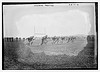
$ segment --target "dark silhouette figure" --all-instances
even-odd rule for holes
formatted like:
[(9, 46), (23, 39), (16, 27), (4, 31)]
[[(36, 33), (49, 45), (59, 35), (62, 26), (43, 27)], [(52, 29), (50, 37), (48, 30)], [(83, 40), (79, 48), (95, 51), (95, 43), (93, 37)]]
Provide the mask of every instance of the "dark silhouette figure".
[(47, 38), (47, 34), (46, 36), (42, 37), (42, 41), (41, 46), (44, 42), (46, 45), (46, 42), (45, 42), (48, 37)]

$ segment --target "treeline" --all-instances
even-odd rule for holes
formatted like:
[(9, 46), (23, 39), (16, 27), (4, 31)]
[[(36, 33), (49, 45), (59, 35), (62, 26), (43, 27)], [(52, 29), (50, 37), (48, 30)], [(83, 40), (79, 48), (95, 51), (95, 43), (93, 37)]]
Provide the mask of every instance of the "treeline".
[(5, 37), (2, 39), (6, 42), (10, 42), (19, 41), (25, 40), (25, 38), (15, 37), (17, 38), (11, 37)]
[(87, 37), (87, 41), (94, 41), (96, 36), (94, 35), (88, 35)]

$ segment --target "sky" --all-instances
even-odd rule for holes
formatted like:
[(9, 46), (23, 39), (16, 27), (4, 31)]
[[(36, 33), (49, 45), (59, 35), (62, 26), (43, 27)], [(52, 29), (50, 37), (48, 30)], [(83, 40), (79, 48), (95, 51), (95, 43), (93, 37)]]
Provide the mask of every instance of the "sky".
[[(83, 5), (79, 4), (79, 6), (74, 5), (76, 6), (60, 5), (56, 5), (56, 4), (53, 6), (43, 6), (27, 5), (9, 5), (3, 6), (3, 13), (4, 33), (4, 37), (10, 37), (8, 36), (19, 37), (27, 37), (35, 35), (36, 36), (43, 36), (41, 34), (51, 36), (66, 36), (82, 34), (85, 35), (91, 34), (95, 34), (95, 29), (94, 12), (94, 4), (90, 5), (91, 4)], [(38, 33), (39, 35), (38, 35), (34, 33)]]

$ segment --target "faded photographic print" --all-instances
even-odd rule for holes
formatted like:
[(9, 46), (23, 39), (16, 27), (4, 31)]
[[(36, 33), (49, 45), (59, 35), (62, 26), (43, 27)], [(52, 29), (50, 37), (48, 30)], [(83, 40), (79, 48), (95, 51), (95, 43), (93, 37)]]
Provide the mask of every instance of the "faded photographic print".
[(22, 2), (16, 3), (18, 2), (2, 2), (2, 69), (5, 70), (77, 70), (97, 70), (98, 68), (98, 2), (49, 2)]

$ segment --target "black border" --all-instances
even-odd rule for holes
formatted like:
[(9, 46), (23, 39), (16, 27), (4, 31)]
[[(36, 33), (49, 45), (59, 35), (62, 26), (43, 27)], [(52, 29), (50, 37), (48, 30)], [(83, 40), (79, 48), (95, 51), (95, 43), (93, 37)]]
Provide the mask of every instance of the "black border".
[(3, 26), (3, 22), (4, 24), (3, 19), (3, 5), (17, 5), (30, 4), (60, 4), (73, 3), (95, 3), (95, 19), (96, 23), (95, 21), (96, 27), (96, 31), (97, 45), (97, 68), (66, 68), (68, 69), (64, 68), (50, 69), (46, 69), (49, 70), (98, 70), (98, 2), (2, 2), (2, 70), (4, 70), (4, 35), (3, 31), (4, 33)]
[(96, 43), (97, 47), (97, 59), (96, 57), (97, 63), (97, 70), (98, 68), (98, 2), (96, 2), (95, 5), (95, 18), (96, 30), (96, 37), (97, 45)]
[(55, 4), (68, 3), (98, 3), (96, 2), (2, 2), (3, 5), (17, 5), (22, 4), (20, 5), (25, 4)]
[(2, 5), (2, 70), (4, 70), (4, 34), (3, 31), (4, 33), (3, 26), (3, 22), (4, 24), (3, 19), (3, 2)]

